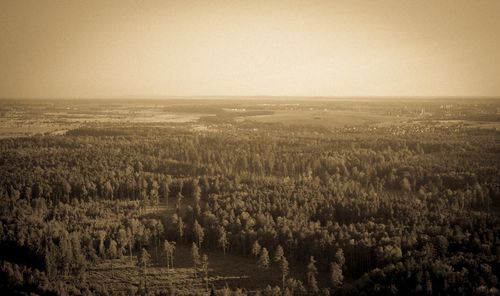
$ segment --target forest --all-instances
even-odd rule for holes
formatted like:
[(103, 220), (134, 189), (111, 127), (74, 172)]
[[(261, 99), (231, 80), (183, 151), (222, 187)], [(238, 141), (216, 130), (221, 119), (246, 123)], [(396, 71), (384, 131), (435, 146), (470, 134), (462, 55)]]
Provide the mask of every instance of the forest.
[[(361, 108), (398, 120), (336, 125), (292, 124), (259, 120), (278, 112), (300, 112), (301, 108), (249, 106), (225, 101), (209, 109), (208, 105), (170, 105), (161, 110), (200, 113), (203, 106), (214, 115), (203, 115), (195, 122), (105, 122), (81, 123), (60, 134), (48, 133), (0, 138), (0, 289), (11, 295), (454, 295), (498, 295), (500, 266), (500, 136), (498, 128), (483, 128), (478, 121), (499, 122), (498, 112), (493, 111), (483, 118), (485, 105), (450, 106), (446, 103), (410, 102), (404, 108), (400, 102), (370, 103)], [(302, 108), (309, 110), (357, 110), (360, 104), (314, 102)], [(231, 105), (251, 113), (242, 115), (227, 110)]]

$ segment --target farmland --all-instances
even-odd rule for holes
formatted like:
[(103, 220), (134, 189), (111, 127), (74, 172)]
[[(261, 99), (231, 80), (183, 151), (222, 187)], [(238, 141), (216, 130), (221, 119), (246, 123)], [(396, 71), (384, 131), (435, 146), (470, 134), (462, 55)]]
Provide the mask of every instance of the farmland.
[(499, 112), (494, 100), (484, 100), (478, 105), (466, 100), (453, 104), (445, 100), (408, 100), (403, 103), (389, 99), (376, 101), (352, 100), (341, 99), (312, 101), (301, 98), (274, 98), (251, 101), (240, 99), (217, 99), (211, 100), (194, 98), (190, 100), (172, 99), (140, 100), (112, 99), (95, 101), (91, 100), (50, 100), (46, 101), (28, 100), (2, 100), (0, 107), (0, 138), (50, 134), (61, 134), (75, 128), (89, 126), (173, 126), (189, 126), (196, 129), (206, 130), (210, 124), (215, 129), (217, 124), (260, 123), (270, 123), (291, 126), (332, 129), (357, 126), (388, 126), (412, 122), (425, 124), (429, 122), (436, 122), (474, 127), (499, 129)]
[(305, 111), (297, 110), (281, 110), (271, 115), (259, 115), (239, 119), (267, 123), (279, 123), (294, 126), (315, 126), (327, 128), (340, 128), (349, 126), (370, 125), (375, 125), (381, 123), (397, 124), (398, 122), (408, 120), (408, 118), (400, 118), (392, 116), (388, 116), (365, 112), (326, 110), (319, 110), (313, 111), (309, 110)]

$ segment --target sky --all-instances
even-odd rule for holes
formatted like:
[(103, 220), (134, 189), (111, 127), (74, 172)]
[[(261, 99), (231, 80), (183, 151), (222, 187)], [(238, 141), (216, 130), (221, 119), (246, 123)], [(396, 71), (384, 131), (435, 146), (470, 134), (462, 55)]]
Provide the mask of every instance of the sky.
[(58, 0), (0, 0), (0, 98), (79, 98), (112, 97), (217, 96), (500, 96), (500, 0), (436, 0), (262, 1), (258, 0), (202, 1)]

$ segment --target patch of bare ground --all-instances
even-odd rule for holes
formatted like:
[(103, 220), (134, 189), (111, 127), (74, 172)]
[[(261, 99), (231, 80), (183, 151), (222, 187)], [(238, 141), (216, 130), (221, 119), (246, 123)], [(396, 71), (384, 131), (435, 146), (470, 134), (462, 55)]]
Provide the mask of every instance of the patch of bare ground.
[[(203, 294), (208, 292), (205, 288), (206, 284), (200, 276), (196, 277), (191, 257), (190, 247), (183, 245), (178, 245), (175, 252), (174, 268), (167, 269), (165, 259), (161, 254), (156, 261), (154, 249), (149, 250), (153, 260), (152, 264), (147, 268), (145, 277), (136, 264), (137, 259), (135, 255), (130, 258), (126, 256), (121, 259), (107, 260), (91, 268), (88, 273), (88, 282), (100, 284), (115, 292), (126, 292), (135, 287), (137, 288), (143, 280), (151, 290), (165, 290), (173, 286), (178, 294), (183, 295)], [(257, 268), (256, 259), (227, 254), (225, 255), (218, 251), (207, 250), (200, 250), (209, 256), (209, 271), (208, 286), (220, 289), (227, 286), (234, 288), (243, 288), (249, 291), (255, 290), (270, 285), (281, 285), (281, 276), (278, 267), (273, 265), (268, 270)]]

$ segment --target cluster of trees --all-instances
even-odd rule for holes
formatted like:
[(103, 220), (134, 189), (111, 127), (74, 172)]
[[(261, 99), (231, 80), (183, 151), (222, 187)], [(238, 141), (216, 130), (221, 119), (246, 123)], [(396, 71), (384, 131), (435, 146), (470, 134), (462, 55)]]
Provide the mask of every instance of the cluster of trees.
[(60, 203), (56, 206), (49, 207), (43, 198), (34, 199), (29, 202), (25, 200), (14, 201), (7, 198), (0, 205), (0, 241), (1, 259), (11, 263), (27, 265), (38, 272), (42, 272), (49, 282), (56, 281), (61, 278), (74, 278), (78, 283), (86, 282), (86, 270), (93, 264), (102, 260), (122, 258), (146, 247), (153, 249), (156, 258), (160, 256), (163, 233), (163, 224), (159, 219), (139, 217), (140, 203), (136, 201), (104, 201), (82, 202), (76, 200), (68, 204)]
[[(24, 284), (34, 291), (61, 292), (60, 278), (75, 278), (76, 289), (98, 291), (103, 289), (86, 285), (86, 270), (97, 261), (137, 255), (137, 266), (145, 272), (150, 263), (164, 257), (168, 270), (174, 268), (176, 244), (192, 245), (194, 276), (202, 279), (208, 291), (208, 258), (201, 250), (208, 249), (255, 258), (258, 266), (264, 269), (275, 263), (281, 272), (281, 286), (263, 289), (264, 295), (339, 292), (346, 294), (370, 293), (379, 294), (437, 293), (452, 294), (493, 293), (498, 288), (497, 275), (500, 270), (500, 225), (497, 214), (500, 203), (500, 161), (494, 135), (486, 131), (472, 133), (465, 130), (453, 133), (437, 129), (431, 134), (412, 134), (394, 135), (392, 128), (361, 128), (343, 133), (321, 132), (263, 125), (248, 127), (243, 124), (223, 132), (197, 133), (181, 128), (87, 128), (72, 131), (65, 135), (0, 140), (0, 244), (3, 276), (13, 290)], [(160, 212), (160, 204), (173, 211)], [(303, 270), (303, 274), (291, 272), (297, 269)]]

